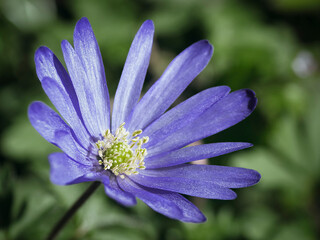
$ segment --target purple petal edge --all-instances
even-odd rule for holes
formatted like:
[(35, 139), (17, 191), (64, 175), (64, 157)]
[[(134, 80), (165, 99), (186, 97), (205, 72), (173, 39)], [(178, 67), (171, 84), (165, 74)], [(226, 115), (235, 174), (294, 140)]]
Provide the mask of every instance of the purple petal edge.
[[(159, 79), (146, 93), (136, 106), (128, 119), (128, 123), (127, 127), (130, 132), (134, 131), (138, 129), (143, 129), (160, 116), (166, 111), (191, 82), (206, 66), (211, 58), (213, 51), (212, 45), (206, 40), (202, 40), (193, 44), (182, 52), (172, 61)], [(150, 113), (145, 114), (146, 110)]]
[(148, 191), (134, 182), (132, 181), (128, 178), (123, 178), (125, 179), (118, 178), (118, 182), (121, 189), (134, 195), (140, 199), (144, 202), (155, 211), (160, 213), (168, 217), (176, 219), (179, 219), (179, 217), (182, 217), (182, 213), (180, 209), (173, 202), (166, 199), (157, 194)]
[(243, 89), (231, 93), (213, 105), (209, 109), (188, 125), (173, 133), (163, 141), (156, 144), (148, 149), (149, 156), (152, 156), (181, 148), (189, 144), (222, 131), (234, 125), (243, 120), (250, 115), (256, 106), (257, 100), (253, 91), (248, 89)]
[(75, 184), (83, 182), (91, 181), (95, 178), (91, 168), (92, 167), (85, 166), (78, 163), (69, 158), (63, 153), (53, 153), (49, 155), (50, 171), (50, 179), (54, 184), (61, 185), (66, 185)]
[(116, 93), (114, 100), (113, 108), (114, 110), (112, 116), (112, 133), (120, 126), (119, 125), (126, 121), (128, 116), (131, 112), (134, 107), (138, 102), (143, 84), (146, 74), (150, 59), (152, 47), (154, 31), (154, 26), (152, 20), (146, 20), (142, 25), (136, 35), (133, 41), (128, 54), (122, 73), (118, 87)]
[(222, 143), (203, 144), (196, 146), (192, 146), (176, 150), (171, 152), (153, 156), (145, 158), (145, 166), (149, 169), (168, 167), (177, 165), (197, 160), (215, 157), (236, 151), (254, 146), (250, 143), (234, 142), (224, 142)]
[(202, 179), (192, 178), (187, 178), (171, 176), (166, 176), (165, 174), (161, 176), (148, 176), (145, 169), (145, 174), (141, 174), (135, 175), (130, 176), (130, 179), (137, 183), (147, 187), (157, 189), (174, 192), (204, 198), (226, 200), (232, 200), (236, 198), (236, 193), (229, 189), (218, 185), (213, 182), (207, 181)]
[[(250, 169), (234, 167), (211, 165), (184, 164), (183, 164), (177, 166), (158, 169), (153, 169), (140, 171), (139, 175), (143, 176), (162, 178), (191, 179), (195, 179), (198, 181), (202, 181), (214, 184), (224, 188), (239, 188), (248, 187), (254, 185), (260, 181), (261, 175), (257, 171)], [(135, 179), (139, 178), (138, 175)]]

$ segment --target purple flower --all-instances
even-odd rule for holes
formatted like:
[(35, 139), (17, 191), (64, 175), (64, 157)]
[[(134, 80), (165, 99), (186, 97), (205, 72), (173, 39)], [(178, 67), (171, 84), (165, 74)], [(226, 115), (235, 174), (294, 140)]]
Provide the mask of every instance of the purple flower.
[(194, 165), (186, 163), (196, 160), (217, 156), (253, 146), (249, 143), (237, 142), (229, 142), (205, 144), (197, 146), (185, 147), (189, 144), (217, 133), (236, 124), (247, 117), (254, 110), (257, 101), (253, 91), (245, 89), (230, 93), (230, 88), (226, 86), (214, 87), (203, 91), (186, 100), (170, 110), (166, 111), (197, 75), (205, 68), (213, 53), (213, 47), (205, 40), (194, 43), (177, 56), (169, 65), (160, 78), (147, 92), (143, 97), (139, 100), (151, 53), (154, 30), (153, 22), (149, 20), (143, 23), (132, 43), (121, 77), (114, 101), (112, 117), (110, 115), (110, 102), (100, 50), (89, 22), (86, 18), (82, 18), (76, 25), (74, 33), (74, 48), (67, 40), (62, 41), (62, 50), (68, 73), (51, 50), (46, 47), (40, 47), (35, 54), (36, 71), (44, 90), (62, 117), (42, 102), (33, 102), (29, 108), (29, 117), (33, 126), (46, 140), (60, 148), (63, 152), (54, 153), (49, 156), (51, 169), (50, 178), (53, 183), (61, 185), (74, 184), (89, 181), (102, 181), (106, 194), (121, 204), (128, 206), (136, 205), (136, 196), (156, 211), (168, 217), (188, 222), (204, 222), (205, 218), (198, 208), (180, 194), (206, 198), (227, 200), (236, 198), (236, 193), (229, 189), (247, 187), (259, 182), (260, 176), (258, 172), (248, 169), (209, 165)]

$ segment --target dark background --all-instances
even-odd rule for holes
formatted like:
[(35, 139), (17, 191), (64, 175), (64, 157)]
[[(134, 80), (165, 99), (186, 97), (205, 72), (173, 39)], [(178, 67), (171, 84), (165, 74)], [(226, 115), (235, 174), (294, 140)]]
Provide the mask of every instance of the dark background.
[(101, 187), (75, 216), (60, 235), (61, 239), (162, 239), (174, 240), (189, 239), (307, 240), (320, 239), (320, 140), (319, 68), (320, 50), (320, 0), (248, 0), (244, 1), (228, 0), (142, 0), (136, 1), (126, 0), (100, 1), (76, 0), (71, 1), (57, 0), (0, 0), (0, 176), (0, 239), (44, 239), (56, 221), (87, 187), (85, 183), (72, 186), (55, 186), (49, 180), (49, 165), (47, 159), (48, 154), (58, 150), (43, 139), (32, 127), (27, 118), (27, 107), (33, 100), (41, 100), (49, 104), (36, 76), (33, 58), (35, 50), (43, 44), (52, 49), (62, 61), (60, 42), (64, 39), (72, 41), (73, 27), (81, 17), (86, 16), (91, 23), (100, 46), (105, 66), (110, 96), (114, 95), (126, 56), (134, 35), (144, 20), (153, 19), (155, 26), (154, 46), (144, 91), (158, 78), (174, 56), (195, 41), (207, 38), (215, 47), (213, 58), (206, 69), (196, 78), (179, 100), (179, 102), (200, 91), (216, 85), (229, 85), (232, 89), (251, 88), (256, 92), (259, 100), (258, 107), (250, 117), (234, 127), (205, 140), (205, 142), (232, 141), (251, 141), (255, 146), (250, 149), (209, 160), (209, 164), (219, 164), (257, 169), (262, 175), (262, 181), (254, 187), (236, 190), (238, 197), (235, 201), (207, 200), (192, 198), (209, 219), (204, 224), (188, 224), (169, 219), (153, 211), (140, 201), (134, 208), (124, 208), (107, 197)]

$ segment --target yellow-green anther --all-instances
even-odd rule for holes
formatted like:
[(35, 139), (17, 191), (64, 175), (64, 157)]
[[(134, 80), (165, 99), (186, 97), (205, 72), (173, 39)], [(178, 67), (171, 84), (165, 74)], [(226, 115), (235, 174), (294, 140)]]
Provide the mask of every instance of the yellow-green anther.
[(124, 179), (125, 175), (138, 174), (137, 169), (145, 169), (144, 162), (144, 158), (147, 154), (147, 150), (141, 147), (144, 143), (148, 142), (149, 138), (144, 136), (141, 140), (138, 136), (142, 133), (142, 130), (138, 130), (134, 131), (132, 135), (133, 139), (127, 138), (130, 134), (124, 127), (124, 123), (116, 130), (114, 135), (108, 130), (105, 132), (104, 139), (96, 142), (96, 145), (98, 149), (98, 153), (100, 158), (98, 162), (101, 165), (103, 165), (104, 169), (112, 171), (116, 175)]
[(135, 137), (141, 134), (142, 132), (142, 130), (137, 130), (133, 132), (132, 137)]
[(135, 143), (136, 142), (139, 140), (139, 137), (135, 137), (137, 138), (133, 138), (131, 141)]
[(147, 143), (149, 141), (149, 137), (143, 137), (143, 144)]

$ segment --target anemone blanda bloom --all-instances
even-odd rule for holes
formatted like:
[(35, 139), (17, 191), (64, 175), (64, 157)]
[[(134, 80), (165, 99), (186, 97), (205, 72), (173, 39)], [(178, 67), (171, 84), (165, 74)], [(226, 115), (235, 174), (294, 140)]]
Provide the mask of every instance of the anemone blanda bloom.
[(203, 91), (186, 100), (170, 110), (166, 111), (196, 76), (205, 68), (213, 53), (213, 47), (205, 40), (194, 43), (178, 55), (169, 65), (157, 82), (139, 99), (150, 58), (154, 31), (153, 23), (149, 20), (143, 23), (133, 41), (126, 60), (114, 100), (112, 117), (110, 111), (110, 102), (100, 50), (89, 22), (86, 18), (82, 18), (76, 25), (74, 33), (74, 48), (65, 39), (61, 44), (64, 58), (69, 74), (49, 48), (41, 47), (36, 51), (35, 60), (37, 74), (44, 90), (62, 117), (42, 102), (33, 102), (29, 108), (29, 118), (33, 126), (46, 140), (60, 148), (63, 152), (52, 153), (49, 157), (51, 169), (50, 178), (53, 183), (61, 185), (74, 184), (89, 181), (102, 181), (106, 194), (121, 204), (128, 206), (136, 205), (136, 196), (156, 211), (169, 217), (188, 222), (204, 222), (205, 218), (198, 208), (180, 194), (213, 199), (227, 200), (236, 198), (236, 194), (229, 188), (247, 187), (259, 182), (260, 174), (253, 170), (240, 168), (209, 165), (198, 165), (186, 164), (192, 161), (217, 156), (250, 147), (250, 143), (234, 142), (213, 143), (189, 147), (184, 146), (219, 132), (243, 120), (254, 110), (257, 101), (253, 91), (245, 89), (230, 93), (230, 88), (226, 86), (214, 87)]

